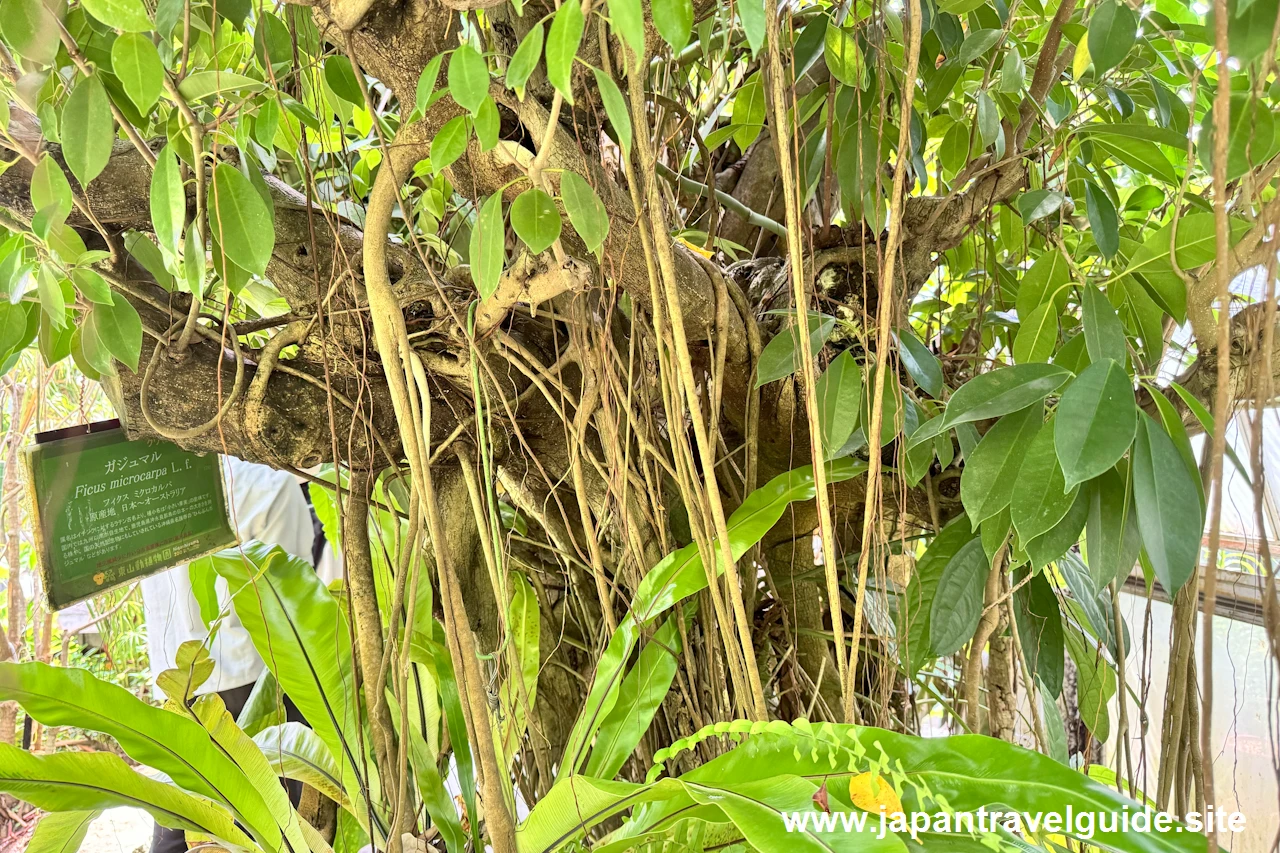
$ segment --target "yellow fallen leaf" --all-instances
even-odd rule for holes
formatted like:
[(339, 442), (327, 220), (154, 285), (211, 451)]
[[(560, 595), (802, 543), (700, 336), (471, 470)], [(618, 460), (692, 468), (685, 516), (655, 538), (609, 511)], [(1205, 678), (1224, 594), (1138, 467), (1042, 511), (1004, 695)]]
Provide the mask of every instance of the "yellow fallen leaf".
[(709, 251), (702, 247), (697, 245), (682, 237), (677, 239), (686, 247), (707, 259), (711, 259), (713, 252)]
[(879, 813), (882, 807), (887, 815), (904, 814), (900, 798), (890, 783), (876, 774), (866, 772), (850, 778), (849, 792), (852, 803), (859, 808), (870, 813)]

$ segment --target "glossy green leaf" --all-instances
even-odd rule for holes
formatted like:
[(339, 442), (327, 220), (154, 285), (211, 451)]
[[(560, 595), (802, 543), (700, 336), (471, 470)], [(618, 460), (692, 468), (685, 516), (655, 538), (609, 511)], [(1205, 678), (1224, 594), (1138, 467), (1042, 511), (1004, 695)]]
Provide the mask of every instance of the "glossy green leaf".
[(1002, 368), (975, 377), (959, 388), (949, 400), (945, 414), (946, 424), (950, 426), (997, 417), (1020, 410), (1043, 399), (1055, 391), (1070, 378), (1070, 373), (1061, 367), (1047, 364), (1026, 364)]
[(438, 97), (442, 96), (443, 92), (437, 92), (436, 87), (439, 77), (439, 73), (445, 54), (438, 54), (429, 61), (420, 74), (415, 91), (415, 111), (421, 115), (431, 106)]
[(1092, 286), (1085, 286), (1083, 290), (1082, 314), (1084, 339), (1090, 361), (1097, 363), (1109, 358), (1122, 367), (1126, 361), (1127, 349), (1124, 329), (1113, 307), (1101, 291)]
[[(797, 350), (800, 344), (797, 324), (793, 323), (773, 337), (761, 352), (757, 365), (756, 387), (760, 387), (773, 381), (789, 376), (797, 370)], [(836, 319), (810, 313), (808, 320), (810, 333), (808, 342), (811, 353), (817, 353), (834, 331)]]
[(3, 0), (0, 4), (0, 30), (6, 41), (18, 55), (40, 65), (49, 65), (56, 58), (60, 44), (58, 32), (59, 22), (65, 13), (65, 4), (56, 0)]
[(164, 68), (157, 50), (150, 38), (140, 33), (126, 33), (116, 39), (111, 48), (112, 71), (118, 78), (125, 92), (141, 114), (146, 115), (156, 103), (163, 89)]
[(1036, 260), (1023, 276), (1019, 284), (1016, 299), (1016, 307), (1020, 316), (1026, 316), (1046, 302), (1052, 302), (1059, 314), (1064, 310), (1071, 281), (1068, 266), (1061, 253), (1050, 248)]
[(545, 36), (545, 26), (540, 20), (524, 37), (508, 64), (505, 80), (507, 86), (512, 89), (521, 90), (541, 59)]
[(178, 161), (171, 144), (164, 147), (157, 156), (157, 161), (151, 177), (150, 194), (150, 210), (153, 227), (158, 242), (176, 256), (181, 244), (186, 215), (186, 198)]
[(1137, 407), (1129, 376), (1122, 366), (1108, 358), (1090, 365), (1064, 392), (1059, 404), (1055, 433), (1057, 456), (1068, 488), (1097, 476), (1115, 465), (1132, 444), (1137, 426)]
[(574, 61), (580, 45), (585, 25), (585, 20), (579, 0), (566, 0), (559, 8), (553, 18), (546, 41), (545, 49), (547, 76), (552, 85), (561, 93), (567, 103), (573, 104), (572, 75)]
[(858, 422), (862, 388), (862, 373), (849, 351), (845, 351), (835, 358), (815, 383), (824, 458), (829, 458), (845, 444)]
[(67, 325), (67, 307), (68, 297), (64, 292), (61, 285), (61, 277), (49, 263), (41, 263), (36, 275), (38, 293), (41, 306), (54, 328), (60, 329)]
[[(241, 821), (267, 843), (279, 844), (282, 837), (260, 794), (249, 783), (243, 771), (211, 742), (207, 732), (192, 719), (146, 704), (122, 688), (99, 680), (83, 669), (53, 667), (39, 663), (13, 664), (0, 664), (0, 698), (17, 701), (32, 717), (46, 725), (70, 725), (111, 735), (131, 758), (166, 773), (186, 790), (230, 807)], [(79, 809), (95, 807), (96, 803), (88, 796), (75, 806)], [(12, 766), (13, 757), (7, 754), (0, 766)], [(0, 780), (0, 789), (8, 784)]]
[(868, 82), (868, 72), (865, 59), (854, 33), (839, 26), (828, 25), (824, 35), (824, 55), (828, 69), (833, 77), (841, 83), (860, 89), (865, 89)]
[(62, 122), (63, 153), (69, 169), (83, 187), (100, 175), (110, 158), (115, 133), (109, 98), (98, 76), (94, 75), (80, 80), (72, 91), (63, 109)]
[(942, 575), (951, 560), (961, 548), (971, 541), (981, 541), (971, 532), (969, 519), (962, 514), (942, 527), (916, 564), (915, 571), (904, 593), (897, 597), (896, 629), (899, 639), (899, 653), (912, 677), (918, 672), (925, 661), (933, 657), (930, 626), (932, 609)]
[(112, 303), (95, 305), (89, 313), (87, 320), (99, 340), (115, 360), (125, 364), (133, 372), (137, 373), (142, 343), (142, 326), (138, 313), (123, 295), (116, 295)]
[(1017, 94), (1021, 92), (1025, 84), (1025, 64), (1017, 47), (1012, 45), (1007, 50), (1001, 72), (999, 87), (1000, 91), (1005, 94)]
[(1052, 355), (1057, 345), (1059, 328), (1057, 311), (1053, 302), (1049, 301), (1042, 304), (1023, 319), (1013, 345), (1013, 356), (1018, 365), (1037, 362), (1047, 362)]
[(690, 0), (651, 0), (650, 6), (653, 25), (676, 55), (688, 44), (694, 19), (693, 8)]
[(590, 252), (597, 252), (604, 243), (609, 231), (609, 218), (603, 204), (586, 180), (576, 173), (565, 170), (561, 175), (560, 191), (563, 203), (571, 224)]
[(351, 803), (342, 787), (340, 767), (324, 744), (313, 730), (298, 722), (286, 722), (265, 728), (252, 737), (278, 776), (307, 784), (345, 808), (350, 809)]
[(962, 65), (967, 65), (980, 57), (1000, 42), (1004, 34), (1003, 30), (995, 28), (988, 28), (971, 31), (965, 38), (958, 53), (957, 61)]
[(501, 728), (501, 754), (509, 761), (515, 756), (536, 702), (538, 675), (540, 667), (540, 610), (536, 593), (525, 577), (517, 572), (511, 572), (507, 580), (511, 596), (506, 615), (508, 675), (499, 688), (499, 700), (503, 724)]
[(71, 811), (51, 813), (41, 818), (28, 842), (25, 853), (77, 853), (80, 849), (90, 825), (102, 812), (91, 809), (90, 811)]
[(1138, 25), (1137, 16), (1128, 5), (1118, 0), (1105, 0), (1094, 11), (1088, 27), (1087, 39), (1088, 51), (1093, 63), (1096, 75), (1100, 76), (1121, 63), (1134, 45)]
[(1162, 586), (1172, 596), (1193, 576), (1198, 564), (1204, 523), (1198, 491), (1176, 447), (1166, 432), (1146, 414), (1142, 412), (1133, 451), (1133, 486), (1139, 528), (1144, 546)]
[(980, 540), (975, 538), (964, 544), (948, 562), (939, 581), (936, 594), (932, 602), (930, 622), (930, 646), (936, 656), (948, 656), (960, 650), (973, 636), (981, 616), (985, 585), (990, 566)]
[(984, 147), (991, 145), (996, 142), (997, 136), (1000, 132), (1000, 117), (998, 108), (988, 92), (984, 90), (977, 94), (977, 123), (980, 137)]
[(1075, 497), (1067, 511), (1059, 521), (1049, 530), (1025, 543), (1024, 549), (1030, 560), (1031, 567), (1036, 570), (1060, 559), (1073, 547), (1078, 543), (1086, 524), (1089, 507), (1089, 491), (1087, 486), (1076, 490)]
[(757, 55), (765, 43), (766, 33), (766, 16), (765, 3), (760, 0), (741, 0), (736, 6), (740, 22), (753, 55)]
[(41, 212), (49, 211), (55, 220), (59, 223), (65, 219), (72, 209), (72, 191), (64, 172), (55, 160), (46, 153), (38, 162), (32, 173), (30, 188), (30, 197), (35, 210)]
[(482, 102), (474, 117), (472, 124), (481, 152), (491, 151), (497, 144), (501, 130), (501, 120), (495, 101), (488, 95)]
[(608, 11), (612, 28), (617, 32), (632, 54), (633, 64), (638, 64), (645, 53), (645, 22), (643, 6), (641, 0), (608, 0)]
[(218, 70), (195, 72), (185, 77), (178, 87), (179, 94), (189, 103), (229, 93), (238, 92), (250, 94), (263, 90), (266, 86), (262, 82), (240, 74), (227, 71)]
[(505, 243), (506, 239), (503, 217), (501, 192), (494, 192), (481, 206), (470, 240), (470, 255), (472, 278), (482, 299), (487, 298), (495, 292), (502, 273), (505, 257)]
[(26, 311), (22, 305), (12, 303), (7, 300), (0, 300), (0, 361), (6, 359), (24, 339), (28, 325)]
[(734, 134), (734, 140), (744, 152), (759, 136), (763, 128), (766, 112), (764, 86), (758, 73), (751, 76), (739, 89), (734, 101), (733, 122), (738, 129)]
[(325, 81), (334, 94), (347, 102), (357, 106), (364, 107), (365, 103), (363, 95), (353, 67), (349, 58), (342, 55), (334, 55), (325, 59), (323, 67)]
[(986, 434), (966, 462), (961, 475), (961, 499), (975, 530), (982, 521), (996, 515), (1010, 504), (1028, 446), (1043, 426), (1043, 405), (1033, 404), (1018, 412), (1005, 415)]
[(127, 32), (148, 32), (154, 28), (142, 0), (81, 0), (81, 5), (100, 22), (115, 29)]
[(1103, 590), (1116, 580), (1123, 581), (1137, 562), (1142, 543), (1134, 497), (1128, 482), (1116, 470), (1105, 473), (1095, 480), (1091, 488), (1089, 513), (1086, 526), (1087, 563), (1096, 590)]
[(909, 330), (898, 334), (900, 358), (906, 371), (919, 388), (936, 399), (940, 399), (944, 388), (944, 381), (940, 362), (936, 356), (917, 338)]
[(1119, 221), (1114, 205), (1104, 192), (1091, 182), (1085, 182), (1087, 216), (1094, 239), (1099, 250), (1105, 258), (1113, 258), (1119, 250)]
[(632, 140), (632, 128), (629, 113), (622, 94), (614, 81), (600, 69), (592, 69), (609, 122), (613, 127), (624, 154), (630, 156)]
[(274, 547), (256, 541), (212, 555), (214, 569), (227, 583), (236, 615), (262, 657), (269, 662), (278, 681), (342, 769), (343, 787), (359, 809), (374, 781), (365, 775), (367, 769), (361, 748), (349, 627), (338, 605), (310, 564)]
[(1110, 719), (1108, 705), (1116, 692), (1117, 683), (1115, 672), (1097, 649), (1088, 646), (1084, 638), (1078, 631), (1069, 629), (1065, 633), (1066, 646), (1076, 667), (1077, 673), (1077, 699), (1080, 718), (1094, 738), (1105, 743), (1110, 735)]
[(1056, 213), (1061, 207), (1065, 199), (1064, 193), (1041, 189), (1022, 193), (1017, 200), (1018, 211), (1021, 219), (1027, 225)]
[(641, 650), (636, 663), (621, 684), (617, 702), (601, 725), (585, 771), (586, 775), (607, 779), (613, 778), (636, 748), (670, 689), (680, 662), (681, 643), (676, 620), (682, 617), (678, 614), (667, 621)]
[(488, 94), (489, 84), (489, 71), (484, 57), (469, 44), (465, 43), (455, 50), (449, 62), (448, 73), (449, 91), (457, 104), (473, 114), (477, 111), (481, 103)]
[(1025, 456), (1013, 494), (1011, 504), (1011, 519), (1021, 541), (1025, 543), (1050, 530), (1065, 516), (1075, 499), (1077, 487), (1067, 488), (1054, 446), (1055, 420), (1061, 420), (1061, 415), (1045, 425), (1026, 448)]
[(264, 275), (274, 247), (275, 235), (271, 212), (266, 203), (251, 182), (235, 167), (221, 163), (214, 167), (214, 175), (209, 195), (209, 215), (210, 234), (231, 261), (242, 268), (258, 275)]
[(238, 828), (228, 812), (216, 804), (145, 776), (133, 769), (116, 755), (109, 753), (62, 752), (40, 757), (7, 744), (0, 744), (0, 789), (51, 813), (75, 813), (119, 807), (144, 808), (162, 826), (206, 834), (221, 839), (231, 845), (250, 849), (254, 842)]
[(469, 134), (468, 119), (464, 116), (455, 116), (443, 125), (432, 140), (430, 149), (431, 165), (434, 172), (438, 174), (449, 167), (460, 158), (466, 149)]
[(1065, 651), (1062, 621), (1057, 597), (1046, 574), (1038, 573), (1027, 582), (1028, 568), (1022, 567), (1014, 571), (1014, 613), (1027, 666), (1039, 679), (1050, 697), (1056, 698), (1062, 691), (1065, 666)]

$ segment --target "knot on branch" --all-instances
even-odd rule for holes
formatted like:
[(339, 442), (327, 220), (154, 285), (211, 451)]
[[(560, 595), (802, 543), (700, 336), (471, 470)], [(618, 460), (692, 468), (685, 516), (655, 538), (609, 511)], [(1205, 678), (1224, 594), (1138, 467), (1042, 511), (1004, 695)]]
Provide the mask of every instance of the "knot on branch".
[(524, 303), (530, 305), (531, 313), (536, 314), (537, 306), (566, 293), (580, 293), (588, 289), (592, 279), (590, 267), (580, 260), (570, 257), (559, 263), (545, 256), (535, 256), (525, 253), (520, 256), (511, 267), (504, 272), (494, 293), (482, 302), (476, 314), (476, 335), (481, 336), (496, 327), (517, 304)]

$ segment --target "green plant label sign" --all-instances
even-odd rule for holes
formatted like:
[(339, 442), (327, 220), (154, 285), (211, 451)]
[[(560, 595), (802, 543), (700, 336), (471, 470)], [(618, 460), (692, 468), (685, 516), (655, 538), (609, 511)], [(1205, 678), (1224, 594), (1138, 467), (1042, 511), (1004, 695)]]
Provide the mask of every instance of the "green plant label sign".
[(57, 610), (123, 583), (186, 562), (238, 543), (230, 524), (218, 457), (191, 453), (163, 440), (130, 441), (115, 421), (49, 434), (24, 452), (34, 513), (39, 567), (50, 606)]

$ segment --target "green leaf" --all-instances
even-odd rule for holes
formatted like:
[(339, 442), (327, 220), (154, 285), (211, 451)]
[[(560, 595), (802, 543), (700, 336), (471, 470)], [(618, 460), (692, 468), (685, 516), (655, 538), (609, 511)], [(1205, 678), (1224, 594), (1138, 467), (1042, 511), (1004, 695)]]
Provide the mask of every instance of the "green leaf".
[(865, 89), (868, 83), (868, 75), (866, 63), (856, 37), (853, 33), (833, 24), (827, 26), (824, 36), (824, 56), (829, 71), (840, 83), (860, 89)]
[(993, 28), (971, 31), (965, 38), (958, 53), (958, 63), (963, 66), (967, 65), (985, 54), (1001, 40), (1004, 34), (1003, 29)]
[(943, 657), (956, 653), (973, 637), (981, 616), (986, 580), (990, 567), (980, 539), (974, 538), (965, 543), (948, 562), (939, 582), (932, 604), (930, 620), (930, 646), (935, 655)]
[(1091, 182), (1085, 182), (1087, 215), (1092, 235), (1100, 251), (1105, 258), (1113, 258), (1119, 250), (1119, 222), (1115, 208), (1108, 196)]
[(983, 521), (998, 514), (1010, 504), (1028, 446), (1043, 425), (1043, 405), (1032, 404), (1021, 411), (1003, 416), (984, 436), (966, 462), (961, 475), (961, 500), (975, 530)]
[(469, 131), (467, 117), (459, 115), (451, 119), (442, 126), (432, 141), (430, 150), (431, 168), (438, 175), (460, 158), (466, 149)]
[(362, 808), (372, 781), (366, 774), (359, 730), (361, 715), (357, 712), (349, 627), (336, 601), (309, 563), (286, 553), (282, 548), (252, 541), (242, 546), (212, 555), (213, 566), (229, 587), (236, 616), (251, 638), (260, 656), (269, 663), (280, 685), (342, 768), (343, 787), (358, 809)]
[(643, 7), (641, 0), (609, 0), (608, 6), (611, 28), (619, 34), (633, 55), (632, 67), (637, 66), (645, 52), (645, 24)]
[(1030, 558), (1031, 566), (1034, 570), (1038, 570), (1052, 562), (1060, 560), (1079, 540), (1086, 523), (1089, 506), (1088, 487), (1076, 490), (1075, 499), (1063, 517), (1049, 530), (1025, 543), (1025, 551)]
[(342, 787), (340, 767), (324, 744), (313, 730), (299, 722), (283, 722), (263, 729), (252, 737), (278, 776), (308, 784), (349, 811), (352, 807), (349, 799)]
[(1077, 630), (1070, 629), (1065, 632), (1066, 646), (1077, 669), (1077, 699), (1080, 718), (1094, 738), (1101, 742), (1107, 742), (1110, 732), (1109, 703), (1116, 693), (1116, 675), (1099, 650), (1089, 648), (1083, 635)]
[(475, 116), (473, 123), (473, 127), (482, 152), (492, 150), (497, 144), (501, 128), (501, 121), (496, 104), (491, 96), (487, 96), (482, 103)]
[(576, 173), (567, 171), (561, 173), (560, 191), (563, 203), (571, 224), (590, 252), (597, 253), (609, 234), (609, 219), (605, 207), (586, 180)]
[(160, 244), (176, 257), (181, 244), (186, 215), (186, 197), (178, 160), (171, 144), (167, 144), (158, 154), (150, 185), (150, 210), (154, 231)]
[(985, 89), (977, 94), (977, 122), (981, 141), (984, 148), (995, 143), (1000, 130), (1000, 117), (998, 109), (994, 101)]
[(202, 300), (205, 294), (206, 266), (206, 256), (199, 228), (190, 228), (187, 232), (184, 244), (182, 267), (188, 292), (192, 294), (197, 300)]
[(523, 89), (542, 56), (545, 34), (545, 26), (540, 20), (524, 37), (509, 62), (505, 78), (506, 85), (515, 90)]
[(65, 4), (59, 0), (1, 0), (0, 5), (0, 32), (18, 55), (39, 65), (52, 64), (57, 56), (60, 45), (58, 30), (61, 20), (65, 15)]
[(1125, 136), (1103, 136), (1096, 134), (1090, 134), (1094, 145), (1110, 156), (1140, 173), (1156, 179), (1175, 187), (1180, 184), (1178, 173), (1169, 159), (1156, 143), (1144, 139)]
[(101, 813), (99, 810), (79, 811), (53, 812), (40, 819), (26, 849), (26, 853), (77, 853), (80, 849), (90, 825)]
[(138, 33), (153, 30), (153, 25), (141, 0), (82, 0), (81, 5), (99, 21), (108, 26), (121, 31)]
[(189, 75), (178, 85), (178, 93), (190, 103), (225, 93), (242, 91), (249, 95), (267, 88), (262, 82), (240, 74), (221, 70), (195, 72)]
[(41, 306), (55, 329), (62, 329), (67, 323), (67, 297), (62, 290), (60, 277), (49, 263), (41, 263), (37, 275), (37, 288)]
[(1133, 486), (1139, 527), (1145, 549), (1162, 587), (1172, 597), (1193, 576), (1198, 563), (1204, 523), (1198, 491), (1173, 441), (1151, 417), (1142, 412), (1133, 451)]
[(1075, 499), (1077, 487), (1067, 488), (1054, 446), (1054, 417), (1038, 433), (1026, 448), (1024, 460), (1014, 490), (1011, 503), (1011, 520), (1021, 541), (1025, 543), (1050, 530), (1066, 515)]
[(235, 265), (258, 275), (265, 275), (267, 265), (270, 260), (275, 238), (271, 211), (253, 184), (233, 166), (220, 162), (215, 168), (211, 190), (208, 216), (211, 236)]
[(632, 143), (632, 128), (626, 104), (620, 91), (612, 79), (601, 70), (592, 68), (607, 116), (617, 135), (619, 143), (625, 155), (629, 157)]
[(112, 71), (118, 78), (125, 92), (143, 116), (148, 114), (157, 101), (163, 89), (164, 68), (156, 47), (148, 37), (140, 33), (127, 33), (117, 37), (111, 48)]
[(560, 216), (553, 199), (540, 189), (532, 188), (522, 193), (513, 202), (510, 209), (510, 217), (512, 228), (533, 254), (541, 253), (550, 247), (559, 237), (561, 230)]
[[(47, 725), (72, 725), (112, 736), (131, 758), (165, 773), (184, 789), (230, 807), (251, 832), (268, 843), (279, 845), (282, 837), (263, 800), (240, 768), (211, 742), (207, 732), (192, 719), (145, 703), (124, 689), (100, 680), (83, 669), (53, 667), (39, 663), (13, 664), (0, 664), (0, 698), (17, 701), (33, 718)], [(98, 803), (87, 797), (76, 804), (76, 809), (93, 808)], [(13, 767), (12, 755), (3, 755), (0, 767)], [(0, 789), (6, 789), (7, 781), (0, 781)]]
[(53, 222), (62, 223), (72, 209), (72, 191), (64, 172), (51, 156), (44, 154), (40, 159), (33, 171), (30, 186), (30, 197), (34, 209), (42, 213), (48, 210)]
[[(149, 236), (139, 232), (126, 232), (125, 241), (125, 247), (128, 252), (146, 271), (152, 275), (160, 286), (169, 291), (176, 290), (176, 283), (172, 275), (165, 269), (163, 256), (161, 252)], [(217, 253), (215, 253), (215, 265), (217, 262)]]
[(548, 79), (568, 104), (573, 104), (572, 78), (573, 64), (579, 48), (585, 25), (585, 20), (579, 0), (567, 0), (558, 9), (552, 21), (546, 42), (546, 66)]
[(955, 392), (948, 403), (944, 417), (947, 427), (996, 417), (1020, 410), (1043, 399), (1055, 391), (1070, 378), (1071, 374), (1061, 367), (1045, 364), (1025, 364), (1002, 368), (974, 377)]
[(1020, 93), (1025, 84), (1025, 64), (1016, 45), (1011, 45), (1007, 51), (1001, 72), (999, 91), (1004, 94), (1016, 94)]
[(1052, 585), (1044, 573), (1036, 574), (1027, 582), (1028, 568), (1022, 567), (1014, 571), (1014, 613), (1028, 670), (1037, 675), (1049, 697), (1055, 698), (1061, 693), (1064, 676), (1065, 653), (1062, 622), (1058, 601)]
[(678, 613), (665, 622), (641, 651), (636, 663), (621, 684), (616, 704), (601, 725), (585, 771), (586, 775), (607, 779), (613, 778), (636, 748), (670, 689), (678, 667), (681, 645), (677, 619), (683, 618)]
[(129, 367), (130, 371), (137, 372), (142, 342), (142, 327), (140, 318), (133, 306), (121, 295), (115, 295), (113, 303), (94, 305), (87, 320), (100, 342), (114, 358)]
[(1041, 304), (1023, 320), (1013, 346), (1013, 355), (1016, 362), (1022, 364), (1037, 362), (1047, 362), (1052, 355), (1057, 344), (1059, 328), (1058, 323), (1058, 313), (1052, 301)]
[(1137, 17), (1128, 5), (1117, 0), (1105, 0), (1094, 12), (1089, 25), (1087, 36), (1088, 53), (1092, 59), (1096, 75), (1100, 76), (1123, 61), (1134, 44), (1138, 26)]
[(1087, 563), (1096, 590), (1103, 590), (1116, 580), (1123, 581), (1137, 562), (1142, 545), (1134, 497), (1125, 478), (1116, 471), (1109, 471), (1097, 478), (1092, 485), (1086, 531)]
[(904, 368), (918, 387), (936, 399), (940, 399), (944, 388), (942, 369), (938, 359), (924, 344), (909, 331), (898, 334), (899, 344), (899, 352)]
[(857, 424), (862, 390), (862, 374), (851, 353), (846, 350), (834, 359), (815, 384), (815, 393), (817, 399), (824, 457), (828, 459), (843, 447)]
[(1019, 285), (1015, 303), (1019, 316), (1026, 316), (1046, 302), (1052, 302), (1059, 314), (1065, 309), (1068, 288), (1071, 282), (1068, 266), (1060, 252), (1049, 249), (1036, 260), (1023, 276)]
[(480, 105), (488, 94), (489, 84), (489, 71), (484, 57), (468, 43), (464, 43), (455, 50), (449, 63), (448, 74), (449, 91), (457, 104), (473, 114), (478, 110)]
[(1017, 200), (1018, 212), (1025, 225), (1029, 225), (1058, 211), (1066, 198), (1062, 192), (1040, 189), (1022, 193)]
[(436, 84), (438, 80), (441, 65), (445, 54), (437, 54), (426, 64), (421, 73), (415, 91), (415, 109), (420, 115), (424, 114), (434, 101), (436, 93)]
[(757, 55), (765, 42), (766, 34), (766, 16), (765, 3), (760, 0), (742, 0), (736, 4), (739, 19), (753, 56)]
[(762, 131), (766, 113), (765, 95), (760, 73), (753, 74), (740, 88), (734, 99), (732, 122), (738, 128), (733, 137), (741, 150), (745, 151), (759, 136)]
[(0, 300), (0, 361), (7, 359), (25, 338), (28, 324), (26, 310), (21, 304), (14, 304), (7, 300)]
[[(633, 595), (631, 612), (614, 633), (600, 657), (589, 694), (566, 744), (560, 779), (576, 773), (585, 755), (585, 751), (603, 720), (616, 704), (623, 670), (638, 640), (638, 631), (681, 600), (696, 594), (707, 587), (708, 578), (697, 543), (692, 543), (664, 557), (646, 574)], [(777, 476), (750, 494), (726, 522), (732, 559), (741, 559), (778, 521), (793, 502), (812, 500), (816, 494), (812, 466), (804, 466)], [(845, 458), (826, 465), (829, 483), (841, 482), (866, 473), (867, 463)], [(717, 565), (717, 574), (724, 568)], [(713, 553), (718, 546), (712, 542)]]
[(507, 608), (507, 649), (508, 675), (503, 681), (499, 689), (500, 710), (503, 721), (500, 749), (508, 764), (517, 751), (536, 700), (537, 683), (540, 666), (540, 611), (536, 594), (525, 577), (517, 572), (511, 572), (508, 579), (511, 598)]
[(503, 270), (506, 238), (503, 217), (501, 191), (492, 194), (481, 206), (470, 240), (470, 263), (473, 280), (482, 299), (488, 298), (495, 292)]
[(1125, 365), (1127, 350), (1124, 329), (1113, 307), (1100, 290), (1090, 285), (1084, 287), (1082, 312), (1083, 318), (1083, 332), (1090, 361), (1096, 363), (1109, 358), (1121, 366)]
[(1134, 439), (1138, 411), (1129, 377), (1123, 367), (1109, 358), (1092, 363), (1066, 390), (1059, 403), (1055, 434), (1055, 445), (1067, 489), (1093, 478), (1112, 468), (1128, 450)]
[[(756, 387), (760, 387), (770, 382), (792, 375), (797, 368), (797, 352), (799, 345), (798, 327), (793, 321), (786, 329), (776, 334), (762, 350), (757, 364)], [(811, 312), (808, 316), (809, 336), (809, 345), (811, 353), (816, 355), (834, 331), (836, 319)]]
[(175, 786), (154, 780), (134, 770), (116, 755), (103, 752), (93, 753), (65, 752), (39, 757), (7, 744), (0, 744), (0, 789), (49, 812), (82, 814), (86, 810), (102, 810), (121, 806), (146, 809), (161, 826), (206, 834), (239, 848), (251, 849), (254, 841), (238, 828), (230, 814), (218, 805), (187, 793)]
[(664, 40), (671, 46), (673, 53), (678, 54), (688, 44), (694, 19), (693, 9), (690, 0), (651, 0), (651, 10), (652, 22)]

